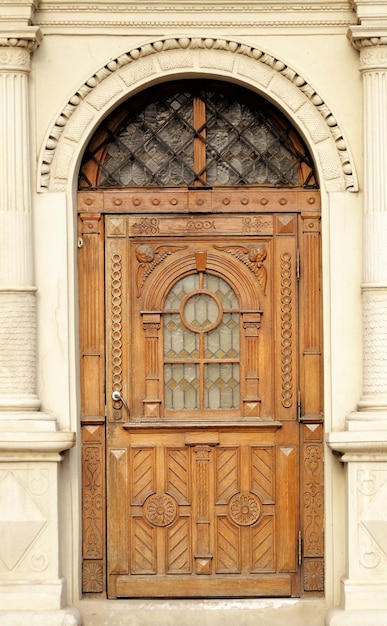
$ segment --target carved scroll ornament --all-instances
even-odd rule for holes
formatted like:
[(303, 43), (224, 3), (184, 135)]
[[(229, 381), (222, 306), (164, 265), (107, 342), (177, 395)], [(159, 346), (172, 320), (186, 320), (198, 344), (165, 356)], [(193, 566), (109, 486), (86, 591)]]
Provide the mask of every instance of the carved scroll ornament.
[(240, 246), (221, 246), (215, 245), (214, 247), (218, 250), (224, 251), (236, 257), (248, 267), (258, 279), (258, 282), (264, 294), (266, 293), (267, 275), (267, 269), (263, 264), (267, 256), (267, 252), (265, 248), (261, 246), (252, 246), (248, 247)]
[(179, 251), (186, 249), (186, 246), (167, 246), (165, 245), (154, 248), (148, 244), (141, 244), (136, 247), (135, 253), (137, 261), (139, 262), (137, 269), (136, 286), (137, 284), (137, 297), (141, 295), (141, 290), (146, 280), (155, 268), (159, 264), (170, 255)]

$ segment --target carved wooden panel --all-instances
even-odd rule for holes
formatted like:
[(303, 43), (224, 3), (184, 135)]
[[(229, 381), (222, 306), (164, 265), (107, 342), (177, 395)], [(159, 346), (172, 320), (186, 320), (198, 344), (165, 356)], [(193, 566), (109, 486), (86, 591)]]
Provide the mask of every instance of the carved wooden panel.
[(300, 469), (301, 473), (301, 496), (303, 504), (301, 520), (302, 532), (303, 586), (305, 591), (320, 592), (324, 590), (324, 534), (323, 465), (323, 449), (322, 366), (321, 297), (320, 299), (321, 283), (320, 269), (321, 265), (320, 214), (303, 212), (300, 217), (300, 308), (302, 312), (300, 319), (300, 348), (301, 354), (300, 371), (299, 418), (303, 424), (301, 432), (302, 439)]
[(105, 370), (104, 357), (104, 243), (103, 219), (98, 214), (85, 214), (79, 218), (79, 254), (78, 258), (79, 276), (80, 310), (80, 322), (82, 330), (80, 338), (82, 402), (82, 417), (87, 418), (95, 418), (104, 419), (104, 374)]
[(321, 205), (320, 192), (311, 190), (291, 189), (282, 190), (274, 187), (262, 189), (256, 188), (247, 191), (240, 188), (205, 190), (198, 188), (194, 190), (180, 189), (156, 189), (152, 190), (144, 189), (120, 189), (109, 191), (86, 191), (78, 193), (78, 211), (88, 213), (92, 211), (111, 214), (120, 213), (142, 214), (142, 218), (136, 218), (136, 223), (143, 224), (136, 234), (158, 234), (153, 230), (158, 227), (157, 218), (152, 217), (150, 221), (143, 216), (157, 212), (157, 214), (180, 214), (195, 213), (195, 217), (201, 213), (223, 213), (232, 214), (236, 212), (251, 213), (243, 219), (243, 231), (246, 235), (264, 232), (260, 229), (271, 228), (272, 220), (271, 214), (307, 211), (319, 212)]
[(80, 338), (82, 419), (82, 519), (83, 533), (82, 550), (83, 554), (82, 587), (84, 593), (101, 594), (106, 591), (106, 510), (105, 475), (105, 432), (104, 423), (105, 417), (104, 378), (105, 374), (104, 353), (104, 239), (103, 220), (99, 214), (83, 214), (79, 221), (79, 253), (78, 257), (81, 331)]
[(83, 442), (82, 453), (82, 512), (83, 534), (83, 592), (88, 593), (102, 593), (105, 588), (105, 539), (106, 535), (105, 522), (105, 462), (104, 427), (100, 425), (83, 425), (82, 430), (82, 438)]
[(302, 511), (303, 541), (303, 581), (305, 591), (324, 591), (324, 505), (323, 482), (323, 459), (322, 424), (303, 424), (302, 430), (303, 436), (301, 463), (301, 493), (304, 505)]
[[(295, 569), (298, 510), (296, 480), (294, 488), (290, 484), (290, 477), (296, 478), (295, 461), (297, 457), (297, 429), (287, 429), (286, 440), (293, 443), (286, 448), (275, 442), (284, 435), (275, 427), (266, 427), (262, 431), (235, 425), (217, 431), (212, 427), (187, 433), (175, 426), (153, 432), (151, 428), (133, 425), (122, 431), (118, 424), (110, 423), (110, 441), (120, 440), (127, 450), (112, 448), (109, 454), (111, 479), (110, 488), (115, 490), (110, 499), (109, 514), (112, 526), (110, 542), (110, 596), (164, 595), (168, 593), (179, 596), (202, 595), (204, 576), (208, 596), (235, 595), (265, 595), (269, 585), (271, 595), (291, 595), (294, 591), (291, 573)], [(239, 576), (240, 582), (232, 589), (229, 576)], [(124, 495), (121, 486), (132, 471), (133, 479), (128, 481)], [(266, 442), (259, 449), (254, 443), (258, 438)], [(273, 477), (273, 466), (279, 468)]]
[(322, 339), (321, 316), (321, 299), (320, 295), (321, 289), (321, 255), (320, 224), (321, 216), (317, 213), (302, 213), (300, 220), (300, 306), (303, 314), (300, 318), (300, 347), (302, 356), (300, 364), (301, 416), (303, 422), (322, 421)]

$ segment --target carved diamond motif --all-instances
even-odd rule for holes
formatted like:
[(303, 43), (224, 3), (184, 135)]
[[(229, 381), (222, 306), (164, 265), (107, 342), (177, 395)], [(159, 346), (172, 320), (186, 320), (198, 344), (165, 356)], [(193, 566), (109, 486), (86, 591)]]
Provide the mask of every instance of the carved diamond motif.
[(370, 500), (369, 505), (364, 511), (361, 517), (361, 522), (368, 532), (383, 554), (387, 557), (387, 485), (385, 482)]
[(8, 569), (12, 570), (17, 564), (36, 539), (47, 521), (45, 517), (31, 497), (27, 489), (18, 481), (13, 472), (8, 472), (0, 483), (0, 534), (1, 538), (0, 547), (0, 558)]

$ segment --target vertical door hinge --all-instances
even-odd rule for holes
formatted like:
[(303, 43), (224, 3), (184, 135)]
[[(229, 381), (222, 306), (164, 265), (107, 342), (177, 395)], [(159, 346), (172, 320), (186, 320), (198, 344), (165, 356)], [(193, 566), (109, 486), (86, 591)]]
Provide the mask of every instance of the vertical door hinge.
[(296, 277), (299, 282), (300, 276), (300, 253), (299, 249), (297, 249), (296, 254)]
[(83, 247), (84, 245), (84, 241), (82, 237), (78, 237), (77, 244), (78, 249), (84, 248)]
[(298, 538), (298, 563), (300, 567), (302, 564), (302, 533), (303, 532), (299, 531)]
[(297, 418), (300, 423), (301, 420), (301, 394), (300, 390), (298, 390), (297, 395)]

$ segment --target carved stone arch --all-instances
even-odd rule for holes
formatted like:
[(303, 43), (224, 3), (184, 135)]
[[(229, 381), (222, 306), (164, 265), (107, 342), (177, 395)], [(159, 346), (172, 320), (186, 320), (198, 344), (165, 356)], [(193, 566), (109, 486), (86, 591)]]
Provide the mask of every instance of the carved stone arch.
[(181, 37), (161, 39), (127, 51), (103, 67), (87, 80), (69, 100), (49, 130), (39, 158), (38, 175), (38, 188), (42, 191), (65, 191), (76, 175), (82, 152), (91, 135), (108, 113), (132, 94), (163, 80), (196, 77), (221, 78), (250, 88), (277, 105), (292, 122), (303, 136), (315, 160), (320, 182), (329, 191), (351, 190), (356, 191), (358, 187), (352, 158), (341, 130), (329, 108), (313, 87), (292, 68), (264, 51), (233, 40), (223, 39)]
[[(214, 274), (222, 278), (231, 286), (238, 298), (239, 303), (242, 310), (249, 307), (258, 311), (260, 308), (259, 296), (256, 283), (252, 279), (251, 270), (240, 260), (230, 256), (227, 252), (217, 251), (213, 253), (207, 253), (206, 271)], [(148, 286), (147, 293), (144, 303), (145, 310), (157, 310), (162, 309), (162, 305), (166, 295), (177, 280), (196, 271), (195, 252), (188, 252), (165, 268), (160, 272)]]

